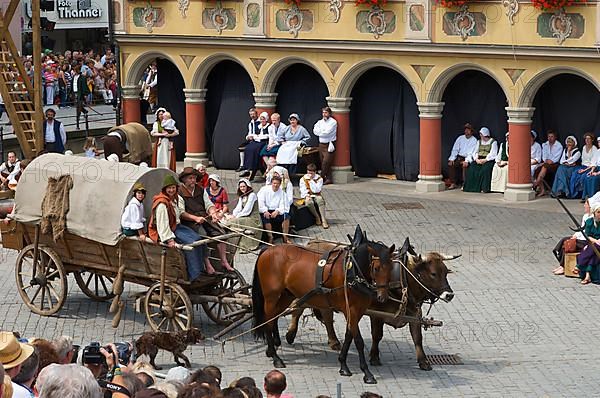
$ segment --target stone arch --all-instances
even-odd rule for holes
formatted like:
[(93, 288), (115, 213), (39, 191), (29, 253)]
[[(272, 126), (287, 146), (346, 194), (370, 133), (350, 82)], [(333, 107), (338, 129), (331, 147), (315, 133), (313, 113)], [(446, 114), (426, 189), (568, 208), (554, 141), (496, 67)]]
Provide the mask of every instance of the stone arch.
[(276, 86), (280, 76), (287, 68), (295, 64), (304, 64), (316, 71), (321, 77), (326, 84), (327, 79), (316, 65), (305, 59), (300, 57), (291, 56), (282, 59), (272, 65), (266, 73), (261, 86), (261, 92), (266, 93), (270, 93), (274, 92)]
[(252, 75), (248, 70), (243, 62), (237, 58), (229, 54), (223, 53), (217, 53), (209, 56), (199, 63), (192, 79), (192, 88), (201, 89), (206, 88), (207, 79), (213, 68), (223, 61), (232, 61), (240, 65), (248, 75), (253, 82)]
[(388, 61), (380, 59), (368, 59), (352, 66), (341, 79), (338, 87), (336, 91), (336, 97), (349, 97), (355, 84), (365, 72), (376, 67), (386, 67), (400, 74), (410, 85), (417, 99), (419, 98), (417, 84), (410, 79), (405, 71), (398, 67), (398, 65)]
[(151, 62), (157, 58), (161, 58), (168, 59), (172, 64), (176, 66), (180, 69), (180, 73), (184, 76), (181, 70), (184, 70), (180, 64), (168, 54), (160, 51), (153, 50), (143, 53), (135, 58), (129, 65), (124, 86), (133, 86), (137, 85), (143, 74), (145, 70)]
[(480, 65), (471, 63), (462, 63), (460, 64), (454, 65), (446, 69), (436, 77), (427, 95), (427, 102), (432, 102), (434, 103), (441, 102), (446, 88), (451, 81), (460, 73), (471, 70), (482, 72), (495, 80), (504, 93), (510, 106), (511, 97), (509, 92), (501, 80), (490, 70)]
[(551, 78), (561, 74), (569, 74), (578, 76), (586, 80), (596, 87), (600, 92), (600, 83), (587, 73), (577, 68), (566, 66), (556, 66), (545, 69), (538, 73), (529, 80), (525, 86), (518, 100), (517, 107), (531, 107), (538, 90)]

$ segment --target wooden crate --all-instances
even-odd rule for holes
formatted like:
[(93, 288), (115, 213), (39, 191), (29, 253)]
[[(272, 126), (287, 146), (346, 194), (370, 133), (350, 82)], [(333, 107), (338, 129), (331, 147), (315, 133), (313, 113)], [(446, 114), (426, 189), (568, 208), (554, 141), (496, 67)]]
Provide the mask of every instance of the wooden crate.
[(12, 220), (7, 224), (0, 220), (0, 229), (2, 246), (9, 249), (20, 250), (24, 247), (23, 244), (23, 237), (22, 233), (21, 226), (17, 224), (14, 220)]
[(568, 253), (565, 255), (564, 270), (565, 270), (564, 275), (567, 277), (579, 277), (579, 275), (573, 272), (576, 268), (577, 260), (576, 262), (577, 255), (580, 253)]

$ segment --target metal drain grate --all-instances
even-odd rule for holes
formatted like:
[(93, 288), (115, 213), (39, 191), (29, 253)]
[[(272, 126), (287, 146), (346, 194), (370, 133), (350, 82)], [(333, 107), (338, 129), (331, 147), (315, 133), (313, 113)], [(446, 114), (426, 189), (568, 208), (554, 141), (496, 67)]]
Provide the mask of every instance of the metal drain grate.
[(424, 209), (424, 207), (421, 203), (417, 202), (398, 202), (394, 203), (383, 203), (383, 207), (387, 210), (405, 210), (420, 209)]
[(429, 361), (432, 365), (462, 365), (464, 364), (460, 357), (456, 354), (452, 355), (447, 354), (443, 355), (428, 355), (427, 357)]

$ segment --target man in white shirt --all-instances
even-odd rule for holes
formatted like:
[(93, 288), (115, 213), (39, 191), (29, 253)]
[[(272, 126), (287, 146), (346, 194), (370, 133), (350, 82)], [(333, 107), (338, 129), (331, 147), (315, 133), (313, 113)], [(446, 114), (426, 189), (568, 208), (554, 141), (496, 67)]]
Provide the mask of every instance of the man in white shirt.
[(300, 195), (304, 200), (305, 205), (314, 216), (316, 220), (316, 225), (322, 225), (324, 229), (328, 229), (329, 226), (325, 216), (325, 202), (321, 193), (323, 185), (323, 178), (316, 173), (317, 169), (316, 164), (312, 163), (307, 166), (307, 173), (299, 180)]
[(271, 180), (271, 185), (267, 185), (260, 189), (258, 193), (258, 200), (260, 216), (264, 227), (268, 231), (268, 242), (273, 243), (273, 236), (271, 232), (273, 229), (273, 224), (281, 225), (284, 243), (291, 243), (288, 238), (289, 226), (289, 206), (286, 193), (281, 188), (282, 178), (276, 174)]
[(158, 81), (158, 73), (157, 66), (155, 62), (153, 62), (150, 67), (150, 70), (146, 78), (145, 85), (145, 92), (144, 96), (148, 101), (151, 106), (152, 113), (157, 106), (157, 97), (158, 89), (157, 85)]
[(314, 134), (319, 137), (319, 152), (321, 164), (321, 176), (324, 181), (324, 185), (332, 184), (331, 167), (335, 151), (335, 145), (337, 137), (337, 121), (331, 116), (332, 112), (330, 107), (324, 107), (322, 110), (322, 119), (318, 121), (314, 126), (313, 131)]
[(557, 135), (554, 131), (550, 130), (547, 133), (547, 141), (542, 146), (542, 164), (536, 168), (534, 176), (535, 180), (533, 186), (537, 192), (536, 196), (544, 196), (546, 193), (546, 188), (543, 182), (544, 178), (550, 187), (552, 187), (555, 175), (560, 163), (563, 150), (562, 144), (557, 139)]
[(3, 162), (0, 166), (0, 178), (2, 191), (3, 190), (7, 189), (9, 182), (15, 179), (15, 176), (19, 173), (20, 169), (20, 163), (14, 151), (9, 151), (7, 157), (7, 161)]
[(44, 147), (47, 152), (51, 152), (64, 154), (67, 140), (66, 132), (62, 123), (55, 119), (56, 113), (54, 109), (50, 108), (46, 110), (46, 121), (44, 125), (44, 138), (45, 142)]
[(467, 159), (475, 150), (477, 143), (477, 139), (473, 136), (474, 130), (473, 126), (469, 123), (464, 124), (464, 134), (458, 137), (455, 142), (451, 151), (448, 161), (450, 185), (449, 189), (455, 189), (464, 182), (466, 170), (469, 165)]

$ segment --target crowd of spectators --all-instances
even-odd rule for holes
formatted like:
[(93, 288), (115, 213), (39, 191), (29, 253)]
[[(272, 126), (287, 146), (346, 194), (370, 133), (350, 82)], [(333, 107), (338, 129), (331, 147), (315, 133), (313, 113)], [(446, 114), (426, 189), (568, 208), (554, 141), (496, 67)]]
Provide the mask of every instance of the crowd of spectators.
[[(71, 337), (64, 336), (52, 341), (41, 339), (24, 340), (11, 332), (0, 332), (0, 398), (99, 398), (103, 397), (122, 398), (260, 398), (293, 398), (287, 392), (287, 382), (285, 374), (277, 370), (271, 370), (265, 375), (261, 385), (251, 377), (241, 377), (226, 385), (221, 371), (217, 366), (208, 366), (193, 371), (182, 367), (171, 368), (166, 375), (158, 375), (150, 364), (139, 360), (134, 363), (122, 356), (132, 357), (119, 347), (128, 343), (110, 344), (99, 349), (99, 355), (90, 355), (90, 347), (80, 348), (74, 344)], [(361, 398), (381, 398), (381, 396), (371, 393), (362, 393)], [(325, 395), (319, 395), (318, 398), (330, 398)]]
[[(83, 102), (83, 105), (100, 102), (109, 105), (116, 106), (117, 87), (116, 59), (110, 48), (97, 52), (93, 50), (85, 51), (72, 51), (68, 50), (61, 54), (46, 50), (42, 58), (42, 82), (44, 89), (44, 105), (56, 105), (61, 108), (65, 107), (76, 106), (78, 101)], [(33, 66), (32, 59), (29, 55), (25, 61), (25, 68), (28, 75), (33, 78)]]

